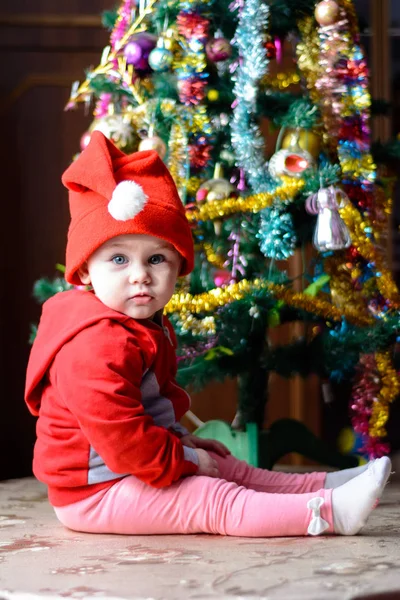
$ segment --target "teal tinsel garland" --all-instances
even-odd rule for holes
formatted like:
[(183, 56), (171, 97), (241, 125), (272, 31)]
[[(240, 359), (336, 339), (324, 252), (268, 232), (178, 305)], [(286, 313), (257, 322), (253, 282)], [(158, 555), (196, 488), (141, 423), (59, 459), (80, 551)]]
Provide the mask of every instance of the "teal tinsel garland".
[(233, 78), (235, 82), (234, 88), (235, 102), (231, 124), (231, 130), (232, 144), (235, 152), (237, 164), (245, 170), (250, 184), (255, 193), (274, 189), (276, 184), (265, 167), (264, 152), (264, 142), (255, 119), (257, 104), (257, 90), (258, 82), (267, 70), (268, 61), (263, 43), (263, 36), (267, 28), (268, 23), (269, 7), (258, 0), (247, 0), (242, 9), (237, 30), (233, 42), (239, 50), (239, 64)]
[[(255, 193), (275, 189), (276, 183), (265, 166), (264, 153), (264, 142), (255, 119), (255, 115), (257, 108), (257, 85), (262, 76), (266, 73), (268, 64), (263, 41), (263, 36), (268, 26), (269, 7), (258, 0), (247, 0), (241, 12), (238, 27), (233, 41), (238, 48), (240, 57), (239, 64), (234, 77), (235, 82), (234, 89), (236, 100), (231, 124), (232, 142), (238, 165), (244, 168), (251, 186)], [(261, 247), (262, 254), (278, 259), (290, 256), (294, 251), (296, 240), (293, 224), (291, 216), (283, 211), (273, 208), (266, 210), (261, 218), (261, 230), (258, 237), (262, 240)]]

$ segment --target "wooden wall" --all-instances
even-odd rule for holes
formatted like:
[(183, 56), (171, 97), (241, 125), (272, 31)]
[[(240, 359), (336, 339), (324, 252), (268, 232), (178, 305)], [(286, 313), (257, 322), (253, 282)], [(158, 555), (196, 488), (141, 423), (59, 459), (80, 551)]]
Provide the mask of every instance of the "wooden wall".
[[(98, 63), (101, 50), (107, 42), (108, 37), (100, 22), (100, 12), (114, 4), (108, 0), (69, 0), (65, 2), (50, 0), (2, 0), (0, 7), (0, 39), (2, 66), (0, 85), (1, 161), (1, 261), (0, 362), (1, 376), (0, 399), (1, 405), (0, 428), (0, 479), (29, 475), (34, 435), (34, 420), (29, 414), (23, 402), (25, 371), (29, 350), (28, 341), (31, 323), (38, 321), (40, 309), (32, 297), (32, 286), (39, 277), (54, 275), (56, 262), (63, 262), (68, 218), (67, 194), (60, 182), (60, 176), (79, 147), (79, 139), (91, 120), (82, 110), (71, 113), (63, 112), (73, 80), (82, 78), (87, 65)], [(84, 26), (84, 14), (90, 14), (89, 26)]]
[[(0, 367), (1, 371), (0, 464), (0, 479), (30, 475), (35, 422), (26, 409), (23, 398), (26, 365), (29, 353), (30, 324), (39, 321), (40, 308), (32, 297), (33, 284), (41, 276), (54, 276), (56, 263), (63, 262), (68, 218), (67, 194), (60, 182), (61, 174), (79, 148), (79, 139), (91, 121), (91, 114), (85, 116), (83, 109), (73, 112), (64, 112), (72, 82), (77, 79), (82, 80), (86, 67), (98, 64), (101, 51), (108, 41), (108, 35), (99, 22), (101, 12), (115, 5), (111, 0), (70, 0), (56, 3), (52, 0), (2, 0), (0, 8), (0, 40), (2, 63), (0, 85), (1, 161), (2, 202), (1, 227), (1, 258)], [(283, 382), (274, 376), (271, 380), (271, 399), (266, 417), (266, 424), (280, 417), (293, 416), (305, 421), (315, 432), (319, 432), (319, 403), (318, 382)], [(193, 409), (201, 419), (220, 418), (229, 420), (235, 415), (236, 389), (234, 381), (211, 386), (193, 397)]]

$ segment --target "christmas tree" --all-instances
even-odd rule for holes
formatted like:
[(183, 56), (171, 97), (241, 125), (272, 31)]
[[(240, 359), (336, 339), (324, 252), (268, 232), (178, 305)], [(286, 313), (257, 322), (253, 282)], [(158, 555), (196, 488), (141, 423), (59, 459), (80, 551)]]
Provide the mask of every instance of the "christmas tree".
[[(391, 404), (400, 393), (396, 359), (400, 296), (387, 266), (385, 240), (391, 206), (392, 179), (380, 176), (376, 161), (384, 162), (387, 152), (381, 144), (371, 149), (370, 129), (371, 103), (366, 60), (360, 42), (358, 23), (352, 0), (186, 0), (124, 0), (117, 10), (104, 13), (104, 22), (111, 32), (109, 45), (103, 51), (99, 66), (88, 71), (84, 82), (74, 82), (67, 109), (76, 108), (80, 102), (93, 109), (93, 123), (79, 141), (83, 151), (93, 130), (100, 130), (125, 152), (154, 148), (164, 160), (173, 175), (193, 231), (197, 259), (194, 272), (181, 282), (166, 309), (179, 338), (179, 380), (182, 385), (200, 388), (213, 379), (238, 377), (239, 401), (233, 427), (240, 431), (250, 423), (262, 427), (267, 397), (268, 374), (272, 371), (285, 375), (317, 373), (324, 380), (353, 382), (350, 410), (353, 428), (361, 440), (361, 453), (373, 457), (389, 452), (385, 428)], [(274, 347), (269, 344), (268, 330), (288, 321), (303, 321), (305, 335), (288, 345)], [(311, 262), (303, 260), (302, 289), (287, 274), (284, 261), (299, 252), (303, 254), (312, 241), (315, 249)], [(37, 282), (36, 293), (42, 299), (65, 287), (61, 279)], [(270, 147), (275, 131), (276, 145)]]

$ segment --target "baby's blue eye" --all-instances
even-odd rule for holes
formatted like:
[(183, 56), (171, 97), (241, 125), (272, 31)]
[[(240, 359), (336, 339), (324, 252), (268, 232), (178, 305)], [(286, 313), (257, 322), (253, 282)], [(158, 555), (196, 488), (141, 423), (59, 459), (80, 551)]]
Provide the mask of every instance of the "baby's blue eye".
[(112, 258), (112, 262), (117, 265), (121, 265), (126, 263), (127, 261), (127, 259), (122, 255), (117, 255)]
[(165, 257), (161, 254), (154, 254), (156, 255), (152, 255), (149, 259), (149, 263), (153, 265), (157, 265), (165, 261)]

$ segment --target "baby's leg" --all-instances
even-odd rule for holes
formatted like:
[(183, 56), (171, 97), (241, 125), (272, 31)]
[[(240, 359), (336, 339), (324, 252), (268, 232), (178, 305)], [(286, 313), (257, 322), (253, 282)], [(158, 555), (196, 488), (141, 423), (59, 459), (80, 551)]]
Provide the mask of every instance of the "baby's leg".
[(301, 474), (286, 473), (258, 468), (252, 466), (243, 461), (237, 459), (230, 455), (224, 458), (212, 452), (209, 452), (218, 463), (221, 478), (232, 481), (249, 489), (264, 492), (282, 494), (299, 494), (317, 491), (324, 487), (326, 472), (316, 472)]
[(233, 481), (250, 489), (272, 493), (305, 493), (315, 491), (324, 487), (328, 489), (336, 488), (359, 475), (367, 469), (368, 465), (364, 465), (354, 468), (330, 473), (322, 472), (315, 472), (299, 474), (286, 473), (257, 468), (249, 465), (245, 462), (237, 459), (230, 455), (224, 458), (211, 452), (210, 454), (217, 460), (219, 466), (221, 477), (229, 481)]
[(188, 477), (166, 488), (156, 489), (131, 476), (122, 479), (107, 490), (103, 490), (88, 499), (55, 510), (58, 517), (65, 526), (75, 530), (96, 533), (134, 534), (139, 535), (205, 533), (253, 537), (268, 537), (312, 535), (327, 533), (356, 534), (364, 524), (382, 492), (390, 473), (390, 459), (384, 458), (376, 461), (365, 472), (335, 490), (321, 489), (316, 492), (304, 494), (286, 494), (258, 492), (222, 479), (197, 476)]
[[(311, 524), (322, 524), (322, 528), (313, 533), (334, 532), (331, 502), (332, 490), (321, 489), (317, 493), (303, 494), (271, 494), (255, 491), (221, 479), (199, 476), (187, 477), (167, 488), (157, 489), (143, 483), (134, 477), (128, 476), (116, 483), (107, 490), (102, 490), (90, 498), (55, 510), (59, 519), (65, 526), (75, 530), (93, 533), (109, 533), (138, 535), (161, 534), (183, 534), (202, 533), (254, 537), (298, 536), (306, 535)], [(317, 509), (321, 519), (316, 521), (316, 508), (308, 503), (319, 497)]]

